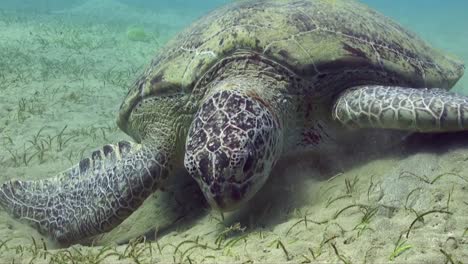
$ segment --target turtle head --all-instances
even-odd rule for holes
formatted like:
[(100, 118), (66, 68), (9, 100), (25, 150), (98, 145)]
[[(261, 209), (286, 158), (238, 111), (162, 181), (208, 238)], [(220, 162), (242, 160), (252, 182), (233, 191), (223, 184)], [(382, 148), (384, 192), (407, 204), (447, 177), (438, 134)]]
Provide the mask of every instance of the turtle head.
[(234, 210), (250, 199), (260, 188), (267, 178), (276, 159), (280, 145), (280, 132), (278, 120), (261, 99), (247, 95), (243, 92), (224, 90), (213, 94), (206, 99), (196, 114), (189, 131), (186, 144), (185, 161), (185, 166), (190, 174), (198, 183), (211, 206), (222, 211)]

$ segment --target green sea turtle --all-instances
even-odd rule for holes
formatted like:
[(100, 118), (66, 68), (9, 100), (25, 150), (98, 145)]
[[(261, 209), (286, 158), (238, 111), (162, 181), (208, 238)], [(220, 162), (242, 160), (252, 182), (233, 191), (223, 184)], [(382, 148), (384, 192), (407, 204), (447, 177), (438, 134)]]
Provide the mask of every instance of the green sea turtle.
[(434, 132), (468, 130), (468, 97), (447, 92), (463, 74), (464, 66), (460, 61), (442, 54), (391, 20), (364, 5), (352, 0), (248, 0), (236, 2), (211, 12), (177, 36), (162, 49), (144, 73), (138, 78), (122, 103), (117, 121), (120, 128), (134, 139), (135, 143), (123, 141), (115, 145), (106, 145), (73, 167), (55, 177), (39, 181), (14, 180), (3, 184), (0, 189), (0, 204), (14, 216), (30, 223), (60, 241), (73, 241), (107, 231), (115, 227), (139, 207), (150, 194), (158, 190), (177, 168), (184, 166), (199, 185), (210, 205), (222, 211), (233, 210), (245, 204), (263, 185), (276, 162), (283, 156), (300, 150), (321, 151), (333, 148), (339, 149), (346, 141), (341, 140), (358, 129), (396, 129), (405, 131)]

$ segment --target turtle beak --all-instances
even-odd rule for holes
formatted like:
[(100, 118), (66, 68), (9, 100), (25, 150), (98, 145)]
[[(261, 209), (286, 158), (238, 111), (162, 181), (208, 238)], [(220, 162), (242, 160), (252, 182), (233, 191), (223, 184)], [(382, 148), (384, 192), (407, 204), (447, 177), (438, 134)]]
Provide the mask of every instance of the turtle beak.
[(242, 185), (242, 188), (237, 184), (230, 183), (222, 185), (215, 180), (209, 186), (205, 187), (204, 193), (206, 198), (208, 202), (212, 208), (220, 211), (225, 212), (233, 211), (241, 207), (244, 203), (250, 199), (250, 197), (246, 197), (246, 194), (249, 188), (250, 184), (248, 183)]
[(211, 198), (213, 199), (207, 199), (209, 203), (212, 208), (222, 212), (232, 211), (231, 206), (226, 206), (231, 203), (226, 201), (225, 197), (224, 197), (220, 195), (216, 195)]
[(240, 208), (243, 203), (239, 201), (234, 201), (228, 197), (220, 195), (216, 195), (209, 198), (207, 196), (207, 200), (212, 208), (219, 211), (224, 212), (228, 212), (233, 211), (239, 208)]

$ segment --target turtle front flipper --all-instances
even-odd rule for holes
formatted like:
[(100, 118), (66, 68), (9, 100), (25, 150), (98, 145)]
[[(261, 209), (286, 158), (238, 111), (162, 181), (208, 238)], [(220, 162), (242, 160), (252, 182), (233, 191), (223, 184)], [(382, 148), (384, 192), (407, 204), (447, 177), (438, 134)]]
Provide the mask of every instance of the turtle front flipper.
[(47, 233), (61, 242), (71, 242), (110, 230), (119, 224), (142, 204), (142, 203), (158, 186), (167, 173), (167, 158), (165, 153), (154, 147), (122, 141), (117, 146), (107, 145), (100, 150), (93, 152), (90, 158), (83, 159), (75, 166), (52, 178), (39, 181), (24, 181), (16, 180), (5, 183), (0, 187), (0, 204), (12, 215), (33, 225), (43, 233)]
[(348, 127), (359, 128), (381, 128), (423, 132), (444, 132), (468, 130), (468, 97), (450, 92), (440, 89), (416, 89), (412, 88), (383, 86), (373, 85), (375, 86), (362, 86), (349, 89), (344, 92), (337, 99), (333, 109), (333, 118)]

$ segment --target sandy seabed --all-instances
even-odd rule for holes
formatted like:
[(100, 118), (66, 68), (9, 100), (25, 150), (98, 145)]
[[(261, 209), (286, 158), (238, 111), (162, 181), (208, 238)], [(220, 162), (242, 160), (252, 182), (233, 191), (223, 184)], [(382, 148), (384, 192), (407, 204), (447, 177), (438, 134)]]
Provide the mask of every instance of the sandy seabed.
[[(169, 191), (152, 195), (138, 211), (113, 231), (69, 247), (58, 245), (32, 228), (13, 219), (4, 211), (0, 211), (0, 263), (241, 263), (466, 263), (468, 256), (468, 143), (466, 134), (460, 134), (412, 138), (400, 146), (387, 149), (385, 153), (353, 152), (331, 157), (323, 156), (288, 160), (279, 165), (267, 184), (248, 206), (237, 212), (221, 216), (206, 205), (198, 189), (182, 171)], [(113, 7), (117, 15), (125, 10), (127, 20), (90, 23), (88, 18), (98, 16), (96, 5), (91, 2), (69, 11), (46, 15), (0, 11), (0, 182), (12, 179), (42, 179), (52, 176), (76, 163), (93, 150), (105, 144), (129, 138), (118, 130), (114, 120), (121, 101), (131, 83), (162, 45), (186, 22), (188, 17), (166, 12), (160, 15), (147, 15), (144, 23), (139, 10), (105, 1)], [(144, 24), (146, 37), (137, 41), (129, 37), (128, 30), (135, 24)], [(457, 91), (468, 85), (465, 77), (459, 83)], [(446, 32), (441, 32), (441, 38), (451, 38)], [(168, 24), (167, 20), (178, 21), (180, 25)], [(461, 57), (468, 61), (468, 50)], [(459, 45), (467, 47), (467, 40)]]

